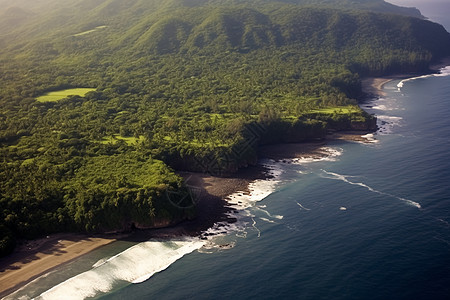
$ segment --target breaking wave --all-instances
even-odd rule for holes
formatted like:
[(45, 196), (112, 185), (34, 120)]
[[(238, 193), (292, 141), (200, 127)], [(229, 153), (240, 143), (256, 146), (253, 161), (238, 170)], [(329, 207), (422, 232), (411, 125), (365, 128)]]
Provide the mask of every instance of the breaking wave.
[[(109, 292), (118, 287), (129, 284), (136, 284), (146, 281), (155, 274), (164, 270), (184, 256), (195, 251), (202, 253), (212, 253), (233, 248), (236, 242), (232, 238), (246, 238), (249, 230), (253, 231), (259, 238), (262, 233), (258, 226), (257, 222), (276, 223), (284, 219), (282, 215), (272, 214), (267, 210), (265, 205), (258, 205), (258, 203), (274, 192), (282, 180), (281, 178), (286, 169), (285, 163), (268, 160), (261, 163), (268, 169), (268, 179), (255, 181), (249, 184), (247, 191), (234, 193), (227, 198), (230, 207), (234, 208), (234, 212), (230, 212), (230, 217), (236, 219), (235, 223), (223, 222), (217, 223), (211, 228), (202, 233), (199, 238), (188, 238), (175, 240), (161, 241), (152, 240), (140, 243), (112, 257), (101, 259), (94, 264), (91, 269), (67, 280), (46, 291), (35, 299), (41, 300), (50, 299), (63, 299), (74, 300), (90, 298)], [(311, 163), (317, 161), (334, 161), (344, 151), (339, 148), (322, 147), (318, 156), (313, 158), (305, 157), (293, 160), (297, 164)], [(305, 210), (310, 209), (297, 204)]]
[(446, 67), (440, 69), (439, 73), (435, 74), (431, 74), (414, 77), (402, 80), (397, 85), (397, 87), (400, 91), (402, 87), (403, 88), (405, 83), (410, 81), (420, 79), (434, 77), (440, 77), (449, 76), (450, 74), (450, 66), (446, 66)]
[(295, 164), (299, 164), (299, 165), (311, 163), (323, 161), (336, 161), (338, 157), (342, 155), (344, 150), (342, 148), (334, 147), (320, 147), (315, 155), (305, 155), (304, 157), (296, 158), (285, 160), (284, 161)]
[(94, 268), (69, 279), (56, 286), (40, 295), (36, 300), (55, 299), (80, 300), (95, 296), (101, 293), (109, 292), (118, 282), (139, 283), (146, 280), (156, 273), (164, 270), (176, 261), (185, 255), (194, 251), (202, 247), (206, 243), (199, 239), (187, 238), (183, 240), (162, 241), (151, 241), (140, 243), (104, 261), (99, 262)]

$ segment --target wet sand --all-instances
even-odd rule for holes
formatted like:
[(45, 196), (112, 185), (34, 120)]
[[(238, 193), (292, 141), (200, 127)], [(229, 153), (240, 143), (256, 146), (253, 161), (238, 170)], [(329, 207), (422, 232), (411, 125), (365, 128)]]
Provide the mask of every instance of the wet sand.
[(365, 94), (369, 97), (382, 97), (386, 95), (384, 91), (382, 89), (383, 85), (389, 82), (394, 79), (394, 77), (390, 78), (391, 77), (385, 77), (381, 78), (366, 78), (362, 80), (362, 88)]
[[(36, 278), (54, 269), (96, 249), (119, 239), (124, 239), (136, 241), (143, 241), (152, 238), (167, 238), (186, 235), (197, 236), (203, 231), (211, 227), (218, 222), (225, 221), (232, 222), (227, 213), (231, 210), (225, 199), (228, 195), (238, 192), (247, 192), (249, 183), (258, 179), (263, 179), (267, 177), (266, 170), (261, 166), (250, 166), (229, 177), (217, 177), (206, 174), (187, 172), (178, 173), (185, 178), (186, 183), (197, 197), (198, 216), (193, 221), (186, 221), (173, 227), (138, 231), (131, 234), (116, 236), (93, 237), (79, 234), (59, 234), (36, 240), (25, 242), (10, 256), (0, 259), (0, 298), (5, 296)], [(321, 148), (326, 145), (326, 140), (315, 142), (271, 145), (259, 147), (259, 157), (277, 160), (310, 157), (317, 158), (326, 155)], [(363, 80), (363, 89), (366, 94), (372, 96), (383, 96), (382, 88), (384, 84), (397, 77), (387, 77), (383, 78), (368, 78)], [(364, 132), (339, 132), (328, 136), (327, 140), (337, 139), (355, 142), (368, 142), (362, 136)]]
[(54, 268), (64, 263), (67, 263), (78, 257), (107, 244), (114, 242), (116, 239), (112, 238), (90, 237), (85, 235), (71, 234), (56, 234), (44, 238), (26, 242), (19, 246), (17, 248), (13, 254), (7, 257), (0, 259), (0, 297), (4, 297), (15, 290), (43, 274), (47, 273)]
[[(24, 241), (15, 251), (12, 255), (0, 259), (0, 297), (4, 297), (38, 277), (83, 255), (119, 239), (139, 242), (154, 238), (170, 238), (180, 236), (197, 236), (218, 222), (233, 222), (228, 213), (231, 209), (225, 199), (228, 195), (238, 192), (248, 192), (248, 184), (256, 180), (267, 178), (266, 169), (262, 166), (250, 166), (229, 177), (217, 177), (206, 174), (187, 172), (178, 173), (185, 178), (185, 182), (196, 196), (197, 201), (197, 216), (194, 220), (185, 221), (173, 227), (145, 230), (138, 230), (129, 234), (95, 237), (79, 234), (57, 234), (31, 241)], [(308, 143), (281, 145), (274, 145), (262, 148), (264, 157), (274, 158), (277, 152), (279, 157), (289, 158), (311, 156), (315, 157), (320, 154), (319, 148), (323, 146), (324, 142), (318, 143)]]

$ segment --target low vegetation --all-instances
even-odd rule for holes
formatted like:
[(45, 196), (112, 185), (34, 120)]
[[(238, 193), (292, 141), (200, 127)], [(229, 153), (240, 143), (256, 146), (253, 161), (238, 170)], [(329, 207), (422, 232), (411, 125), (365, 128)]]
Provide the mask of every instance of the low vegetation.
[(43, 95), (36, 98), (37, 102), (49, 102), (58, 101), (62, 99), (66, 98), (70, 96), (78, 96), (83, 97), (89, 92), (95, 91), (95, 89), (91, 88), (75, 88), (71, 89), (68, 89), (56, 91), (48, 92)]

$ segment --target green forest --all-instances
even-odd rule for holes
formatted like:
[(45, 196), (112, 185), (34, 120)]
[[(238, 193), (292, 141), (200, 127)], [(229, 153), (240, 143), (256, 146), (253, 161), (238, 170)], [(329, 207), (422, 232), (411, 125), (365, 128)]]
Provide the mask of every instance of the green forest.
[(29, 5), (24, 1), (0, 0), (0, 257), (14, 250), (17, 239), (38, 237), (49, 233), (65, 231), (104, 232), (165, 226), (195, 217), (195, 202), (177, 171), (203, 172), (218, 176), (227, 176), (257, 161), (257, 146), (264, 144), (298, 142), (325, 138), (329, 130), (375, 130), (376, 118), (359, 109), (357, 100), (362, 97), (361, 78), (407, 72), (426, 73), (430, 64), (450, 55), (450, 36), (441, 25), (425, 20), (417, 10), (397, 7), (383, 1), (231, 0), (70, 0), (38, 0)]

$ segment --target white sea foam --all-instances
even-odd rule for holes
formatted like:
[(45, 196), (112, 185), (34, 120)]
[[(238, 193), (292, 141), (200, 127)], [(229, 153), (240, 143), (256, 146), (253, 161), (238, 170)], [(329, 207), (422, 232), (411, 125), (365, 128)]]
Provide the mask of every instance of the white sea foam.
[(362, 106), (365, 110), (386, 111), (392, 111), (405, 110), (405, 108), (401, 106), (397, 98), (393, 97), (387, 97), (385, 98), (380, 98), (374, 99), (368, 103)]
[(283, 216), (279, 215), (274, 215), (270, 214), (267, 210), (265, 210), (258, 206), (255, 206), (255, 210), (256, 209), (263, 212), (264, 213), (269, 217), (272, 218), (280, 220), (283, 219)]
[(378, 129), (377, 133), (381, 135), (391, 134), (394, 132), (394, 128), (397, 127), (402, 127), (403, 125), (403, 117), (384, 115), (378, 115), (377, 118), (377, 125), (379, 129)]
[(386, 105), (380, 104), (378, 105), (376, 105), (371, 108), (373, 109), (386, 111), (388, 110), (392, 110), (392, 108), (388, 108)]
[(100, 266), (108, 261), (108, 259), (111, 259), (107, 257), (105, 258), (103, 258), (96, 262), (92, 267), (95, 268)]
[(344, 150), (342, 148), (334, 147), (322, 147), (318, 149), (318, 153), (314, 155), (305, 156), (303, 157), (285, 160), (289, 163), (303, 165), (301, 164), (306, 164), (323, 161), (336, 161), (338, 157), (342, 155)]
[(440, 69), (440, 73), (438, 74), (436, 74), (434, 75), (440, 77), (445, 76), (450, 76), (450, 66), (445, 66), (447, 67), (444, 67)]
[(339, 156), (343, 154), (343, 149), (334, 147), (321, 147), (318, 154), (313, 156), (307, 156), (300, 158), (290, 159), (286, 159), (282, 161), (266, 160), (261, 162), (268, 170), (269, 178), (264, 180), (257, 180), (249, 184), (248, 188), (248, 192), (239, 191), (230, 195), (226, 198), (229, 204), (237, 213), (232, 212), (229, 216), (236, 219), (236, 222), (232, 223), (221, 222), (214, 225), (203, 233), (202, 237), (210, 240), (234, 232), (237, 237), (246, 238), (248, 233), (246, 228), (250, 225), (257, 233), (261, 237), (261, 232), (256, 225), (255, 213), (263, 212), (267, 217), (257, 217), (261, 220), (270, 223), (276, 223), (277, 220), (283, 220), (283, 216), (270, 213), (266, 208), (266, 205), (257, 204), (273, 193), (281, 182), (281, 177), (285, 170), (287, 164), (300, 165), (323, 161), (336, 161)]
[(322, 170), (321, 177), (336, 180), (340, 180), (349, 184), (363, 187), (374, 193), (391, 197), (402, 201), (412, 206), (414, 206), (420, 209), (421, 205), (418, 203), (414, 201), (393, 195), (385, 192), (379, 191), (361, 182), (354, 182), (347, 179), (355, 176), (343, 175), (339, 174)]
[(377, 143), (380, 141), (375, 138), (374, 134), (370, 133), (368, 134), (367, 134), (360, 136), (366, 140), (366, 141), (362, 143)]
[[(246, 238), (248, 234), (247, 229), (253, 229), (259, 238), (262, 234), (257, 225), (256, 217), (253, 212), (262, 212), (267, 217), (257, 217), (263, 222), (273, 223), (284, 218), (280, 215), (272, 214), (267, 210), (265, 205), (256, 205), (261, 201), (274, 192), (284, 171), (284, 167), (282, 163), (267, 160), (262, 163), (268, 168), (269, 179), (263, 180), (257, 180), (249, 184), (247, 192), (238, 192), (227, 197), (230, 204), (238, 213), (231, 213), (230, 217), (238, 219), (233, 223), (221, 222), (205, 231), (200, 238), (194, 239), (163, 241), (151, 241), (138, 244), (110, 258), (97, 261), (91, 270), (80, 274), (65, 281), (40, 295), (37, 299), (83, 299), (95, 296), (110, 291), (121, 282), (138, 283), (145, 281), (156, 273), (164, 270), (183, 256), (197, 250), (202, 253), (209, 253), (234, 248), (234, 241), (228, 241), (230, 233), (234, 232), (237, 238)], [(299, 160), (298, 163), (328, 160), (332, 161), (338, 156), (342, 154), (342, 149), (323, 147), (323, 156), (318, 158)]]
[(139, 283), (146, 280), (156, 273), (164, 270), (176, 261), (185, 255), (194, 251), (202, 247), (206, 243), (199, 239), (186, 239), (175, 241), (151, 241), (140, 243), (128, 249), (100, 264), (91, 270), (87, 271), (69, 279), (56, 286), (40, 295), (37, 299), (55, 299), (80, 300), (110, 291), (117, 282), (123, 281), (131, 283)]
[[(207, 237), (222, 234), (224, 229), (227, 231), (235, 231), (242, 236), (246, 236), (247, 232), (245, 231), (247, 218), (252, 218), (252, 228), (257, 224), (251, 211), (258, 211), (264, 213), (269, 218), (260, 218), (267, 222), (267, 220), (271, 221), (282, 220), (284, 216), (272, 214), (267, 210), (265, 205), (258, 205), (257, 203), (263, 200), (274, 192), (281, 181), (280, 177), (285, 171), (285, 165), (288, 164), (300, 165), (323, 161), (336, 161), (339, 156), (343, 154), (343, 149), (335, 147), (321, 147), (317, 155), (285, 160), (281, 161), (267, 160), (261, 162), (268, 170), (269, 179), (261, 180), (257, 180), (249, 184), (248, 188), (249, 192), (237, 192), (232, 194), (227, 197), (228, 202), (232, 208), (236, 209), (238, 213), (230, 215), (238, 221), (232, 224), (224, 223), (219, 223), (206, 231), (203, 236)], [(258, 230), (258, 235), (262, 234)]]
[(233, 248), (235, 248), (234, 247), (236, 243), (234, 242), (220, 243), (211, 241), (207, 241), (203, 246), (203, 247), (198, 250), (201, 253), (211, 253), (222, 250), (227, 250)]
[(249, 192), (248, 193), (240, 192), (234, 193), (228, 196), (228, 201), (234, 209), (235, 208), (241, 210), (254, 206), (258, 202), (264, 199), (268, 196), (274, 192), (275, 188), (279, 181), (275, 180), (258, 180), (251, 183), (248, 188)]
[(301, 204), (297, 202), (296, 202), (298, 206), (302, 209), (307, 210), (309, 211), (310, 209), (305, 207)]
[(446, 67), (440, 69), (439, 73), (435, 74), (431, 74), (414, 77), (402, 80), (397, 85), (397, 87), (400, 91), (404, 86), (404, 84), (410, 81), (416, 80), (419, 79), (434, 77), (440, 77), (449, 76), (450, 74), (450, 66), (446, 66)]
[[(232, 233), (241, 238), (247, 238), (247, 233), (246, 229), (248, 225), (252, 226), (260, 238), (261, 232), (256, 226), (255, 216), (252, 212), (253, 210), (260, 211), (267, 215), (271, 219), (282, 219), (284, 216), (273, 215), (265, 209), (266, 205), (257, 205), (257, 203), (263, 200), (275, 191), (277, 186), (280, 182), (280, 176), (284, 171), (281, 164), (272, 160), (266, 160), (261, 163), (267, 168), (268, 179), (254, 181), (249, 184), (247, 193), (241, 191), (233, 193), (226, 198), (231, 208), (235, 209), (236, 212), (231, 212), (228, 216), (237, 220), (233, 223), (221, 222), (217, 223), (202, 234), (202, 238), (214, 239), (214, 238)], [(252, 224), (248, 224), (250, 219)]]
[(312, 173), (311, 172), (310, 170), (298, 170), (297, 173), (305, 175), (308, 174)]
[(33, 280), (25, 285), (14, 292), (0, 299), (3, 300), (28, 300), (32, 299), (30, 296), (26, 295), (22, 295), (27, 289), (29, 287), (38, 283), (40, 279), (45, 278), (53, 274), (56, 271), (51, 271)]
[(258, 239), (261, 235), (261, 232), (257, 226), (255, 225), (257, 224), (256, 220), (252, 217), (252, 222), (253, 220), (252, 226), (257, 232), (258, 233), (257, 235)]
[(262, 217), (258, 218), (266, 222), (271, 223), (277, 223), (273, 220), (271, 220), (267, 218)]
[[(271, 160), (262, 161), (262, 165), (267, 168), (267, 175), (269, 175), (268, 179), (261, 180), (257, 180), (252, 182), (248, 185), (248, 192), (239, 191), (232, 194), (227, 197), (228, 202), (234, 208), (239, 210), (243, 210), (256, 205), (256, 203), (261, 201), (271, 194), (275, 191), (276, 187), (280, 182), (280, 175), (284, 172), (283, 168), (280, 163), (275, 162)], [(264, 206), (259, 206), (260, 209)]]

